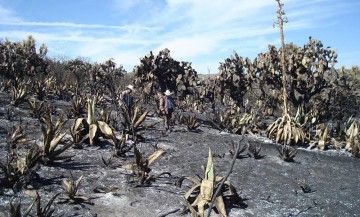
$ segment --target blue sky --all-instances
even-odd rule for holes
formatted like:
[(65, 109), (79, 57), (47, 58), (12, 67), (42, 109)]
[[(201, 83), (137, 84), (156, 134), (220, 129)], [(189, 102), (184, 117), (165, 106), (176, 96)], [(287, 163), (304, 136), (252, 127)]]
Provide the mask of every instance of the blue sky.
[[(160, 50), (167, 48), (171, 51), (171, 55), (175, 60), (192, 62), (192, 66), (199, 73), (217, 73), (218, 66), (235, 51), (241, 56), (253, 59), (259, 52), (266, 52), (269, 44), (280, 46), (278, 27), (273, 29), (273, 24), (276, 20), (277, 1), (273, 0), (30, 0), (0, 0), (0, 39), (8, 38), (13, 41), (20, 41), (31, 35), (35, 38), (38, 46), (43, 43), (48, 46), (48, 57), (63, 57), (70, 59), (82, 57), (94, 62), (103, 62), (111, 58), (119, 65), (121, 64), (129, 72), (140, 63), (139, 59), (151, 51), (157, 54)], [(338, 63), (335, 67), (360, 65), (360, 0), (283, 0), (285, 11), (289, 21), (285, 26), (285, 43), (292, 42), (302, 47), (308, 40), (309, 36), (322, 41), (325, 47), (330, 46), (338, 52)]]

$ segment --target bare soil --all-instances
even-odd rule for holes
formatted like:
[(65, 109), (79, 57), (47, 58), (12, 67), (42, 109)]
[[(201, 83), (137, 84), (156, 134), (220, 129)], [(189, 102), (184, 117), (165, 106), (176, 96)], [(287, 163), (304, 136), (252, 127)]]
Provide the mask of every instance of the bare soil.
[[(19, 192), (15, 192), (11, 189), (0, 187), (0, 211), (6, 215), (8, 214), (8, 205), (11, 200), (16, 203), (21, 200), (23, 210), (34, 200), (32, 195), (36, 189), (40, 193), (43, 206), (55, 193), (63, 193), (61, 182), (63, 178), (70, 178), (71, 174), (76, 178), (85, 175), (78, 193), (91, 198), (91, 203), (83, 203), (77, 204), (63, 203), (58, 198), (53, 205), (55, 209), (54, 216), (180, 216), (185, 204), (183, 196), (190, 187), (191, 183), (185, 182), (181, 188), (175, 186), (176, 180), (182, 176), (204, 176), (201, 166), (206, 164), (208, 148), (212, 150), (216, 172), (219, 176), (224, 176), (228, 170), (232, 157), (229, 152), (232, 148), (232, 144), (237, 143), (241, 136), (217, 131), (204, 123), (194, 132), (188, 131), (186, 126), (176, 125), (173, 132), (163, 134), (162, 119), (156, 117), (148, 117), (146, 122), (162, 122), (155, 127), (145, 132), (146, 141), (139, 144), (139, 149), (145, 156), (160, 148), (165, 150), (166, 154), (160, 158), (151, 166), (152, 170), (149, 174), (158, 174), (162, 172), (170, 172), (172, 177), (164, 176), (149, 185), (140, 187), (131, 182), (133, 178), (128, 171), (117, 166), (134, 161), (132, 151), (125, 158), (112, 158), (112, 167), (105, 166), (101, 158), (109, 159), (111, 155), (112, 144), (104, 140), (101, 146), (86, 146), (82, 149), (69, 149), (64, 153), (76, 155), (70, 161), (60, 162), (50, 166), (41, 165), (38, 171), (39, 177), (35, 184)], [(347, 152), (329, 150), (325, 151), (315, 150), (309, 151), (300, 147), (294, 162), (284, 162), (279, 158), (277, 149), (278, 145), (263, 137), (247, 135), (245, 140), (252, 144), (261, 145), (263, 158), (257, 160), (247, 157), (237, 160), (229, 179), (248, 206), (240, 207), (227, 206), (228, 216), (360, 216), (360, 174), (359, 159), (352, 158)], [(6, 137), (12, 126), (18, 125), (20, 116), (28, 135), (34, 138), (37, 143), (41, 142), (40, 125), (36, 119), (29, 117), (25, 104), (18, 107), (10, 106), (7, 94), (0, 92), (0, 161), (4, 163), (6, 154)], [(53, 101), (57, 106), (59, 111), (69, 105), (67, 102)], [(304, 192), (301, 187), (305, 179), (309, 183), (310, 192)], [(64, 143), (71, 140), (71, 136), (66, 136)], [(213, 211), (211, 216), (219, 216)], [(188, 212), (185, 216), (191, 216)]]

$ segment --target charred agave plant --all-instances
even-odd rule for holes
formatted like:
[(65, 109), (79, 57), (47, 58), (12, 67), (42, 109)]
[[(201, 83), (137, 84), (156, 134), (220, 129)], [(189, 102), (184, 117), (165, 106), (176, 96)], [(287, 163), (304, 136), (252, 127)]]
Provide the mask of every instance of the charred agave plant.
[(44, 102), (35, 99), (33, 100), (28, 100), (27, 103), (29, 107), (29, 113), (31, 117), (40, 119), (44, 114), (46, 111), (45, 107), (44, 106)]
[(346, 129), (346, 143), (345, 150), (351, 151), (353, 157), (360, 157), (360, 143), (358, 125), (357, 121), (350, 119), (349, 120), (346, 124), (350, 126)]
[[(56, 198), (58, 197), (59, 193), (54, 195), (47, 203), (43, 208), (41, 205), (41, 198), (37, 191), (36, 192), (36, 193), (34, 201), (26, 208), (25, 212), (21, 213), (21, 202), (20, 200), (19, 204), (15, 205), (10, 200), (9, 207), (9, 213), (11, 217), (33, 216), (44, 217), (49, 217), (53, 216), (55, 209), (51, 209), (53, 203)], [(36, 211), (35, 215), (31, 215), (30, 213), (34, 205), (36, 205)]]
[(152, 171), (151, 170), (149, 166), (157, 159), (162, 155), (166, 153), (164, 150), (158, 150), (153, 153), (146, 158), (145, 159), (136, 146), (134, 146), (134, 148), (135, 162), (130, 164), (123, 165), (122, 168), (129, 170), (131, 170), (134, 176), (138, 181), (138, 184), (141, 186), (145, 184), (149, 184), (157, 178), (161, 176), (162, 175), (166, 174), (170, 175), (167, 172), (156, 175), (150, 175), (148, 174)]
[(189, 131), (196, 131), (196, 129), (201, 125), (198, 122), (198, 120), (195, 114), (194, 115), (190, 115), (186, 118), (186, 122), (187, 128)]
[(62, 115), (59, 116), (55, 124), (54, 123), (50, 114), (51, 113), (46, 113), (41, 119), (42, 124), (41, 129), (43, 137), (41, 162), (45, 164), (49, 164), (59, 160), (64, 160), (69, 159), (73, 157), (73, 155), (65, 156), (67, 155), (61, 155), (62, 153), (72, 146), (72, 143), (65, 144), (60, 146), (61, 141), (67, 132), (61, 132), (66, 121), (62, 121)]
[(77, 194), (80, 186), (80, 183), (83, 177), (83, 175), (81, 175), (76, 181), (74, 178), (72, 174), (70, 172), (71, 176), (71, 180), (69, 181), (65, 179), (62, 180), (62, 186), (65, 192), (65, 196), (62, 196), (58, 198), (64, 201), (62, 202), (79, 203), (84, 203), (93, 204), (88, 197), (87, 197), (80, 195)]
[[(185, 194), (185, 198), (187, 206), (185, 212), (190, 211), (192, 216), (198, 216), (203, 217), (204, 215), (205, 208), (210, 205), (219, 184), (222, 181), (223, 177), (217, 176), (215, 175), (214, 166), (213, 166), (211, 149), (209, 147), (209, 153), (207, 165), (205, 170), (204, 179), (200, 180), (200, 181), (191, 177), (183, 177), (178, 183), (181, 187), (181, 182), (185, 179), (191, 180), (194, 184)], [(220, 194), (216, 197), (215, 204), (215, 209), (219, 212), (221, 216), (227, 216), (224, 200), (226, 198), (230, 199), (231, 204), (238, 205), (243, 207), (247, 206), (242, 199), (238, 194), (234, 186), (229, 182), (231, 181), (226, 180), (223, 185)], [(196, 211), (197, 208), (198, 214)]]
[(261, 145), (255, 146), (257, 145), (247, 143), (247, 147), (248, 155), (252, 158), (256, 159), (260, 159), (264, 158), (264, 155), (261, 155), (260, 152), (262, 148)]
[(277, 148), (279, 155), (279, 157), (283, 160), (287, 162), (294, 162), (294, 159), (297, 154), (297, 153), (296, 149), (287, 145), (282, 145), (282, 146)]
[(17, 87), (13, 86), (11, 88), (10, 92), (11, 100), (11, 104), (15, 106), (17, 106), (24, 101), (25, 98), (28, 94), (27, 84), (28, 85), (26, 82), (21, 82)]
[(131, 114), (128, 111), (124, 106), (121, 106), (122, 112), (122, 114), (124, 118), (122, 123), (123, 127), (123, 134), (131, 135), (134, 142), (137, 139), (141, 140), (145, 140), (144, 139), (140, 132), (145, 129), (148, 127), (142, 126), (142, 124), (145, 120), (146, 116), (148, 115), (148, 111), (142, 111), (142, 109), (141, 108), (137, 106), (132, 109)]
[(231, 115), (229, 111), (227, 111), (223, 112), (223, 113), (219, 111), (215, 111), (213, 114), (213, 117), (208, 118), (211, 122), (213, 126), (214, 127), (219, 130), (225, 130), (225, 129), (229, 130), (231, 125)]
[(37, 145), (33, 144), (24, 157), (20, 157), (17, 153), (9, 154), (6, 159), (7, 159), (5, 163), (0, 162), (0, 168), (5, 176), (0, 178), (0, 182), (3, 187), (13, 188), (14, 191), (17, 191), (29, 184), (32, 184), (38, 176), (36, 172), (37, 168), (37, 164), (40, 157), (40, 151)]
[[(232, 132), (236, 134), (243, 133), (241, 132), (245, 133), (247, 132), (243, 132), (243, 131), (248, 124), (249, 126), (250, 121), (253, 119), (253, 115), (251, 112), (250, 114), (246, 113), (244, 115), (235, 117), (231, 122), (232, 128)], [(250, 129), (249, 131), (251, 132)]]
[(84, 112), (84, 107), (86, 104), (86, 99), (84, 97), (80, 96), (73, 96), (71, 99), (71, 110), (70, 108), (71, 115), (73, 115), (75, 117), (81, 117), (81, 116)]
[(326, 126), (324, 130), (321, 128), (317, 129), (316, 132), (316, 136), (318, 140), (311, 143), (310, 142), (310, 147), (309, 145), (308, 149), (311, 149), (316, 146), (321, 150), (323, 150), (325, 149), (329, 139), (328, 132), (328, 127)]
[(95, 115), (95, 106), (99, 98), (95, 97), (92, 99), (88, 98), (87, 103), (88, 110), (87, 119), (83, 118), (77, 118), (74, 123), (71, 129), (71, 131), (75, 134), (79, 134), (81, 138), (88, 136), (89, 138), (89, 143), (92, 145), (101, 137), (108, 139), (114, 139), (114, 135), (113, 131), (109, 125), (105, 122), (104, 121), (96, 120)]
[(31, 141), (31, 139), (27, 137), (24, 131), (24, 129), (21, 123), (21, 119), (20, 121), (20, 124), (17, 126), (12, 128), (12, 129), (8, 134), (7, 139), (7, 143), (8, 147), (14, 149), (18, 147), (18, 146), (27, 142)]
[(123, 132), (120, 139), (115, 138), (113, 141), (114, 145), (113, 150), (113, 156), (118, 157), (123, 157), (127, 152), (131, 150), (132, 146), (128, 146), (127, 147), (126, 142), (128, 139), (129, 135)]

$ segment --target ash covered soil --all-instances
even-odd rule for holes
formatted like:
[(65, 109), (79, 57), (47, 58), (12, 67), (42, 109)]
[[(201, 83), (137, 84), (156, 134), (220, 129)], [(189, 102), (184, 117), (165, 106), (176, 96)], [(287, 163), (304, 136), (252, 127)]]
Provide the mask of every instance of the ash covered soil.
[[(242, 136), (218, 131), (203, 123), (195, 132), (187, 131), (186, 126), (176, 125), (173, 132), (163, 134), (162, 119), (150, 116), (146, 119), (146, 123), (162, 122), (152, 129), (148, 129), (145, 133), (145, 141), (138, 144), (139, 150), (146, 156), (159, 149), (163, 149), (167, 153), (152, 163), (150, 175), (165, 172), (170, 172), (172, 177), (164, 176), (149, 185), (140, 187), (132, 182), (133, 178), (128, 171), (118, 167), (134, 161), (133, 152), (129, 152), (125, 158), (112, 158), (110, 167), (104, 165), (102, 158), (109, 159), (111, 155), (112, 145), (104, 139), (101, 146), (85, 146), (81, 149), (69, 148), (64, 154), (75, 155), (70, 161), (60, 161), (53, 165), (41, 166), (37, 172), (39, 176), (34, 185), (15, 193), (12, 189), (0, 187), (0, 211), (7, 216), (9, 201), (17, 203), (21, 200), (23, 210), (32, 202), (35, 189), (40, 194), (43, 207), (54, 194), (64, 192), (61, 186), (62, 178), (70, 179), (71, 175), (77, 178), (84, 174), (78, 194), (83, 195), (90, 198), (91, 203), (63, 203), (60, 199), (56, 199), (52, 206), (55, 210), (54, 216), (180, 216), (185, 204), (183, 197), (186, 191), (191, 187), (191, 183), (185, 181), (181, 187), (176, 187), (175, 183), (178, 178), (184, 176), (203, 177), (203, 171), (201, 166), (206, 164), (208, 155), (208, 147), (212, 150), (216, 175), (224, 176), (229, 169), (232, 158), (230, 151)], [(265, 138), (257, 136), (247, 135), (244, 140), (255, 145), (261, 145), (261, 159), (247, 158), (237, 159), (229, 179), (245, 202), (247, 207), (237, 207), (231, 206), (226, 202), (228, 216), (360, 216), (360, 176), (359, 159), (352, 158), (347, 152), (329, 150), (325, 151), (315, 150), (309, 151), (300, 147), (294, 162), (285, 162), (278, 157), (277, 145)], [(41, 138), (40, 131), (40, 125), (36, 119), (29, 117), (25, 104), (18, 107), (10, 106), (6, 94), (1, 93), (0, 100), (0, 160), (4, 163), (6, 155), (6, 137), (11, 128), (19, 123), (20, 117), (28, 135), (40, 144)], [(70, 105), (64, 101), (54, 102), (59, 110)], [(301, 189), (306, 179), (310, 187), (310, 192), (306, 193)], [(72, 138), (68, 134), (63, 142), (70, 142)], [(12, 113), (12, 119), (8, 119), (8, 108)], [(212, 210), (212, 216), (219, 216), (216, 212)], [(188, 212), (185, 216), (191, 216)], [(71, 125), (73, 120), (68, 121)]]

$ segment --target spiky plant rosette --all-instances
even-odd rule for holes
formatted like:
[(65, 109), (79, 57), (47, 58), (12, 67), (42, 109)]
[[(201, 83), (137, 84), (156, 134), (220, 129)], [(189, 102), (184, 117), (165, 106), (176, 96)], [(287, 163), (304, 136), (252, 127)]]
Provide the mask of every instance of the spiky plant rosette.
[(155, 177), (155, 178), (163, 174), (163, 173), (156, 176), (149, 176), (151, 169), (149, 166), (157, 159), (161, 156), (167, 152), (161, 149), (156, 151), (150, 155), (146, 158), (145, 159), (136, 146), (134, 146), (134, 152), (135, 162), (128, 164), (123, 165), (122, 168), (127, 170), (131, 170), (132, 171), (134, 176), (138, 178), (139, 184), (142, 185), (150, 180)]
[(275, 137), (275, 141), (276, 143), (283, 142), (286, 144), (290, 144), (294, 142), (293, 144), (297, 144), (300, 142), (304, 142), (306, 138), (306, 135), (302, 128), (301, 124), (300, 124), (294, 119), (292, 119), (290, 115), (287, 113), (281, 117), (279, 118), (274, 122), (267, 128), (267, 135), (270, 139)]
[[(205, 208), (209, 206), (220, 183), (223, 179), (223, 177), (217, 176), (215, 174), (213, 162), (212, 157), (211, 149), (209, 147), (209, 153), (207, 165), (205, 171), (204, 178), (200, 181), (191, 177), (182, 177), (191, 181), (195, 184), (186, 192), (184, 197), (187, 205), (186, 211), (190, 211), (193, 216), (198, 216), (203, 217), (204, 215)], [(246, 206), (243, 200), (238, 194), (234, 186), (229, 182), (231, 181), (226, 180), (219, 195), (216, 196), (215, 203), (215, 207), (222, 217), (228, 216), (227, 215), (225, 207), (224, 198), (226, 197), (230, 198), (231, 204), (242, 206)], [(198, 214), (196, 211), (197, 208)]]
[(109, 125), (105, 122), (104, 121), (96, 120), (95, 115), (95, 105), (98, 100), (95, 96), (92, 100), (88, 98), (87, 102), (87, 106), (88, 110), (87, 118), (77, 118), (74, 123), (72, 127), (72, 132), (80, 131), (80, 134), (85, 136), (88, 135), (90, 144), (93, 145), (94, 141), (95, 140), (99, 138), (100, 136), (107, 139), (113, 139), (114, 135), (113, 131)]

